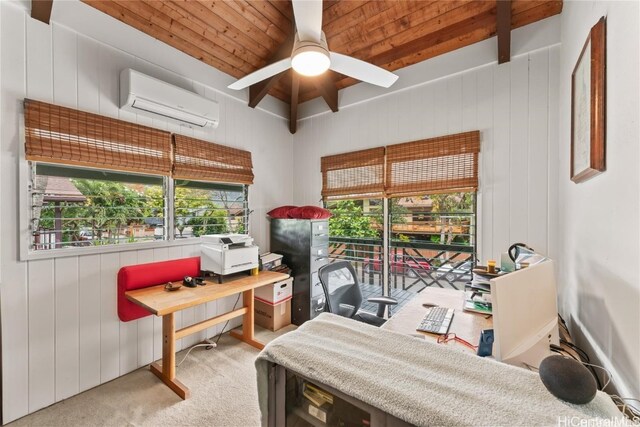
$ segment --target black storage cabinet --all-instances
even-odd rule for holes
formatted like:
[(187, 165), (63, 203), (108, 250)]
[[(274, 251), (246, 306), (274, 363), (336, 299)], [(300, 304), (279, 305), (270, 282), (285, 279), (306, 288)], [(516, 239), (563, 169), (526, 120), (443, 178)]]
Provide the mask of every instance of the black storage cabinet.
[(312, 319), (325, 310), (326, 300), (319, 278), (318, 269), (328, 262), (328, 251), (329, 233), (327, 220), (275, 219), (271, 219), (270, 232), (270, 251), (283, 255), (283, 262), (292, 269), (293, 283), (292, 310), (292, 324), (301, 325), (306, 321)]

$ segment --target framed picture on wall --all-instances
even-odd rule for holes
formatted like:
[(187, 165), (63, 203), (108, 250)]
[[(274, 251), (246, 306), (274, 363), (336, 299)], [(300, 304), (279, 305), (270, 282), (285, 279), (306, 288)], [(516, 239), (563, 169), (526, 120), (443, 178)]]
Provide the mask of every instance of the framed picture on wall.
[(597, 175), (606, 170), (605, 155), (606, 123), (606, 99), (605, 95), (606, 83), (606, 20), (604, 16), (591, 29), (572, 74), (571, 109), (571, 178), (573, 182), (580, 183)]

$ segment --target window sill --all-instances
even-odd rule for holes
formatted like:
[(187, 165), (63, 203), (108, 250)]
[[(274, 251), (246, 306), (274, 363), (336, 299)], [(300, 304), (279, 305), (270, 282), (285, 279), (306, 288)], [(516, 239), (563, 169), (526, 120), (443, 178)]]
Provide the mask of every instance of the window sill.
[(88, 255), (125, 252), (149, 249), (159, 249), (180, 246), (185, 246), (189, 245), (200, 244), (201, 239), (197, 237), (178, 239), (170, 241), (159, 241), (121, 244), (117, 245), (111, 245), (77, 248), (61, 249), (34, 251), (27, 251), (21, 254), (20, 260), (25, 261), (73, 257)]

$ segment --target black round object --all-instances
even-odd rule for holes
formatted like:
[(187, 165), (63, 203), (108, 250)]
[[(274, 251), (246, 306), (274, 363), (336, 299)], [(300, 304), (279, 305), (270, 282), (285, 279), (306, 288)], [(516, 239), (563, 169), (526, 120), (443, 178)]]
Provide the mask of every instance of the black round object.
[(585, 404), (594, 399), (597, 391), (596, 381), (587, 368), (579, 362), (571, 358), (558, 355), (553, 355), (544, 359), (539, 366), (539, 374), (542, 381), (546, 388), (556, 397), (567, 402), (577, 404)]

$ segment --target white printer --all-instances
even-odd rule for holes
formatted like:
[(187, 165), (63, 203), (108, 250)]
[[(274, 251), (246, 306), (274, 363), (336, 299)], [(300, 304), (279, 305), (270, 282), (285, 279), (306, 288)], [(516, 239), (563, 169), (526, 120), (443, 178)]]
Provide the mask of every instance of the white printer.
[(253, 244), (253, 239), (249, 235), (241, 234), (215, 234), (201, 236), (201, 269), (204, 271), (209, 271), (219, 275), (226, 275), (248, 270), (259, 267), (259, 247)]

